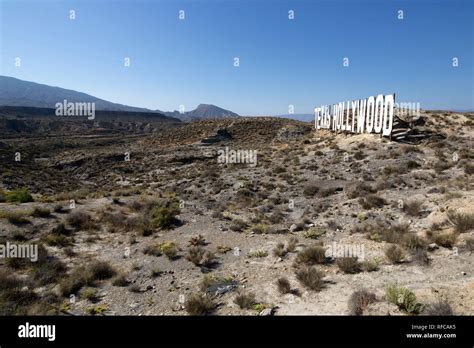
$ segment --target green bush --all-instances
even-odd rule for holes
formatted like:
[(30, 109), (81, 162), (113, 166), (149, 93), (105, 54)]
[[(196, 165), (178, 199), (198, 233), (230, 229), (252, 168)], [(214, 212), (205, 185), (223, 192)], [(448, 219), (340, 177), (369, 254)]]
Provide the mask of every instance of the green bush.
[(403, 287), (399, 287), (394, 284), (390, 284), (387, 289), (386, 295), (389, 302), (397, 305), (400, 310), (408, 314), (413, 315), (419, 314), (424, 308), (423, 304), (418, 303), (416, 296), (412, 291), (408, 289)]
[(10, 203), (21, 203), (32, 202), (34, 201), (32, 196), (27, 188), (23, 188), (21, 189), (17, 189), (6, 193), (5, 196), (6, 201)]
[(159, 205), (155, 207), (152, 211), (151, 220), (151, 225), (156, 228), (169, 229), (176, 225), (178, 221), (176, 217), (180, 212), (178, 202), (168, 203), (163, 205)]

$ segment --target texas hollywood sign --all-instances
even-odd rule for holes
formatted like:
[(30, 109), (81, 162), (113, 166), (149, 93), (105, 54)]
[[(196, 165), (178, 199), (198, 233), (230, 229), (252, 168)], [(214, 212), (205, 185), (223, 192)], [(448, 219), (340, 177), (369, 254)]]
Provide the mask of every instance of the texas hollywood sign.
[(375, 133), (384, 136), (390, 136), (392, 131), (395, 99), (395, 94), (384, 95), (381, 94), (376, 97), (372, 96), (366, 99), (362, 99), (353, 101), (342, 102), (332, 105), (324, 105), (314, 109), (315, 115), (315, 127), (317, 130), (322, 129), (329, 129), (335, 131), (343, 131), (355, 133)]

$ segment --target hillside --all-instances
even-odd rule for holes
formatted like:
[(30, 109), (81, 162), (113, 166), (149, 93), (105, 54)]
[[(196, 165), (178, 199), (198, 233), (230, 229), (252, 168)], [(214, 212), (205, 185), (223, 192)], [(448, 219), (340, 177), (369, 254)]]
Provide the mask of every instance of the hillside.
[(54, 87), (33, 82), (25, 81), (11, 77), (4, 76), (0, 76), (0, 106), (15, 106), (26, 107), (49, 108), (54, 108), (56, 103), (66, 100), (69, 102), (86, 102), (95, 103), (96, 110), (120, 111), (143, 112), (152, 112), (151, 110), (143, 108), (138, 108), (111, 102), (92, 96), (88, 94), (58, 87)]
[[(60, 135), (53, 130), (26, 141), (22, 135), (0, 140), (0, 240), (26, 241), (42, 245), (42, 259), (36, 263), (25, 260), (0, 264), (0, 280), (25, 282), (36, 300), (13, 303), (7, 295), (0, 304), (1, 314), (50, 314), (89, 315), (100, 311), (107, 315), (181, 315), (192, 314), (242, 315), (375, 315), (474, 314), (474, 216), (472, 127), (473, 113), (423, 112), (423, 128), (428, 134), (443, 133), (424, 138), (415, 145), (396, 142), (371, 134), (336, 134), (326, 130), (315, 131), (311, 124), (280, 118), (239, 118), (180, 123), (152, 134), (123, 133), (103, 136)], [(68, 301), (72, 293), (78, 294), (75, 304)], [(237, 151), (253, 155), (240, 157), (232, 156)], [(406, 294), (401, 303), (398, 294)], [(19, 152), (22, 161), (14, 160)]]

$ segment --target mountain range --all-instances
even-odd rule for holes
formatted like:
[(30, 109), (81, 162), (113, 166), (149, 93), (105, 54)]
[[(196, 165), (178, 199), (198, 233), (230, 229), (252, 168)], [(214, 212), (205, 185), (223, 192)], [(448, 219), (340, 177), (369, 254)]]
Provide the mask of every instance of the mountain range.
[(233, 112), (211, 104), (201, 104), (194, 110), (182, 113), (175, 111), (170, 112), (130, 106), (107, 101), (82, 92), (37, 83), (6, 76), (0, 76), (0, 106), (28, 107), (45, 108), (54, 108), (56, 103), (66, 100), (69, 102), (82, 102), (95, 103), (96, 110), (108, 111), (131, 112), (141, 112), (158, 113), (179, 119), (186, 122), (203, 119), (210, 119), (234, 117), (240, 116)]

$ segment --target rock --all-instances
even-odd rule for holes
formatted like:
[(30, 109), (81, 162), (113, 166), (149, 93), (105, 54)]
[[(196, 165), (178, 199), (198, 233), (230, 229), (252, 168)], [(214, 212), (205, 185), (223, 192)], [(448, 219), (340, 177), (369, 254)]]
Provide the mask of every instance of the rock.
[(428, 245), (428, 250), (432, 251), (438, 249), (439, 247), (436, 243), (432, 243)]
[(299, 227), (295, 224), (292, 224), (289, 229), (290, 232), (295, 232), (298, 228)]

